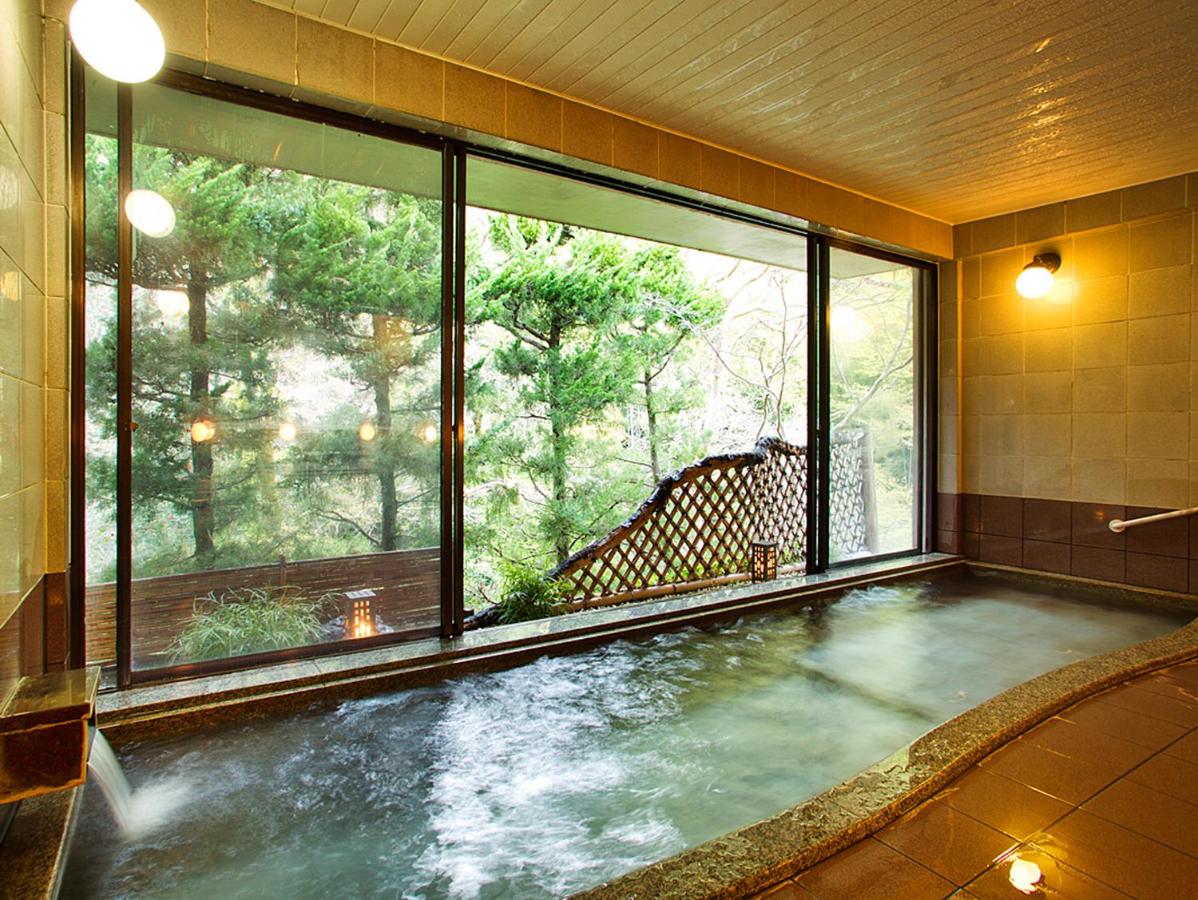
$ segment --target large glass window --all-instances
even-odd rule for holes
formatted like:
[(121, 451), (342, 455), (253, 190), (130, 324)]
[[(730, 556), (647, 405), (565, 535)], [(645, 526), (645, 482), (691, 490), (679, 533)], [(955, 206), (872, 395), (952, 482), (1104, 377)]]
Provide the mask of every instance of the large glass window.
[(468, 247), (471, 254), (466, 351), (465, 603), (475, 610), (497, 604), (502, 621), (543, 614), (557, 601), (562, 609), (617, 602), (748, 579), (753, 541), (775, 544), (780, 571), (799, 571), (806, 562), (807, 406), (806, 379), (808, 292), (806, 241), (801, 237), (497, 162), (474, 160), (468, 170)]
[[(267, 660), (298, 650), (358, 647), (811, 571), (846, 559), (915, 550), (919, 542), (918, 267), (847, 250), (788, 228), (454, 147), (453, 143), (227, 91), (181, 75), (129, 88), (89, 75), (86, 93), (85, 397), (87, 629), (89, 662), (118, 663), (126, 681), (188, 666)], [(828, 338), (808, 320), (828, 310)]]
[[(119, 425), (115, 385), (121, 376), (132, 383), (130, 618), (133, 668), (155, 668), (395, 633), (431, 634), (440, 628), (441, 250), (440, 154), (425, 149), (152, 85), (133, 89), (132, 203), (133, 232), (130, 373), (118, 372), (116, 316), (112, 315), (117, 251), (114, 141), (101, 127), (88, 136), (89, 432), (95, 436), (89, 466), (89, 509), (115, 508), (110, 474)], [(113, 542), (96, 531), (87, 552), (93, 591), (113, 595)]]

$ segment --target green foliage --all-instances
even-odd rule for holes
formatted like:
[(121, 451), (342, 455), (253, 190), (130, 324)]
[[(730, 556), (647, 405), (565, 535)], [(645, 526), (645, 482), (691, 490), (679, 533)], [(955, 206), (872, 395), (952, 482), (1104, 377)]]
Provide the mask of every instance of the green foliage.
[(538, 619), (556, 615), (566, 612), (563, 585), (556, 581), (545, 578), (543, 574), (527, 566), (516, 564), (504, 564), (502, 568), (503, 576), (503, 588), (498, 605), (500, 623), (507, 624)]
[[(473, 338), (491, 349), (486, 364), (475, 369), (468, 404), (486, 415), (487, 426), (475, 430), (468, 454), (467, 483), (520, 482), (528, 491), (492, 491), (468, 528), (468, 540), (493, 547), (500, 558), (518, 558), (546, 568), (565, 559), (574, 549), (614, 526), (647, 495), (661, 474), (660, 452), (672, 416), (691, 404), (671, 397), (657, 381), (682, 343), (696, 330), (710, 326), (719, 316), (723, 301), (694, 282), (676, 248), (653, 245), (639, 246), (616, 236), (512, 216), (492, 216), (487, 237), (497, 262), (476, 272), (468, 302), (468, 318), (474, 326)], [(642, 402), (649, 419), (649, 451), (643, 472), (617, 474), (612, 462), (623, 454), (620, 415)], [(654, 387), (659, 389), (658, 409), (653, 406)]]
[(228, 657), (307, 645), (323, 639), (325, 618), (336, 610), (336, 594), (311, 596), (290, 587), (228, 589), (217, 595), (213, 592), (195, 604), (191, 618), (184, 626), (172, 650), (172, 660), (176, 663)]

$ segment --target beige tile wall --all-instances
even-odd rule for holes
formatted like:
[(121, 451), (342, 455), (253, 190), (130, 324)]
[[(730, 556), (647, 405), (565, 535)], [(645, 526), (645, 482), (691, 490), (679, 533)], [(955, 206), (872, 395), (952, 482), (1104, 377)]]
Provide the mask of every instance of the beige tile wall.
[[(738, 203), (760, 207), (882, 243), (944, 258), (952, 256), (952, 228), (941, 222), (772, 165), (677, 135), (656, 127), (460, 65), (249, 0), (141, 0), (162, 27), (173, 64), (231, 82), (387, 120), (442, 131), (451, 126), (482, 142), (509, 141), (618, 169), (667, 188), (700, 191)], [(45, 0), (49, 14), (64, 18), (71, 0)]]
[[(941, 374), (941, 491), (1162, 507), (1198, 506), (1198, 184), (1196, 173), (955, 227), (956, 264), (942, 266), (940, 366)], [(1014, 292), (1015, 276), (1037, 251), (1058, 251), (1063, 265), (1049, 297), (1025, 301)]]
[(61, 27), (45, 32), (38, 0), (0, 0), (0, 628), (8, 621), (47, 571), (62, 572), (65, 568), (67, 392), (66, 351), (67, 308), (67, 218), (65, 180), (65, 62)]

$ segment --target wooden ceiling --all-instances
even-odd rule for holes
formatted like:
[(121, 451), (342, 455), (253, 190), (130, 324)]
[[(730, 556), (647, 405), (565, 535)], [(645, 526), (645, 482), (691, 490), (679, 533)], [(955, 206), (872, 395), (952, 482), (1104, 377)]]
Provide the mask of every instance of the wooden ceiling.
[(952, 223), (1198, 170), (1198, 2), (1194, 0), (778, 0), (269, 0), (276, 5), (560, 93), (777, 163)]

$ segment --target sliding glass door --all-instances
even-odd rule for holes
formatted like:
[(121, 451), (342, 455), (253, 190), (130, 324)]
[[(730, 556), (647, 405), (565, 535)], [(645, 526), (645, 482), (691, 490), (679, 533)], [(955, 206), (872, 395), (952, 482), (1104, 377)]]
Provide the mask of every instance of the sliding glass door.
[(834, 247), (829, 250), (829, 355), (828, 402), (831, 439), (830, 454), (829, 554), (831, 563), (912, 550), (918, 547), (917, 490), (919, 461), (916, 363), (919, 344), (917, 325), (921, 270), (907, 264)]

